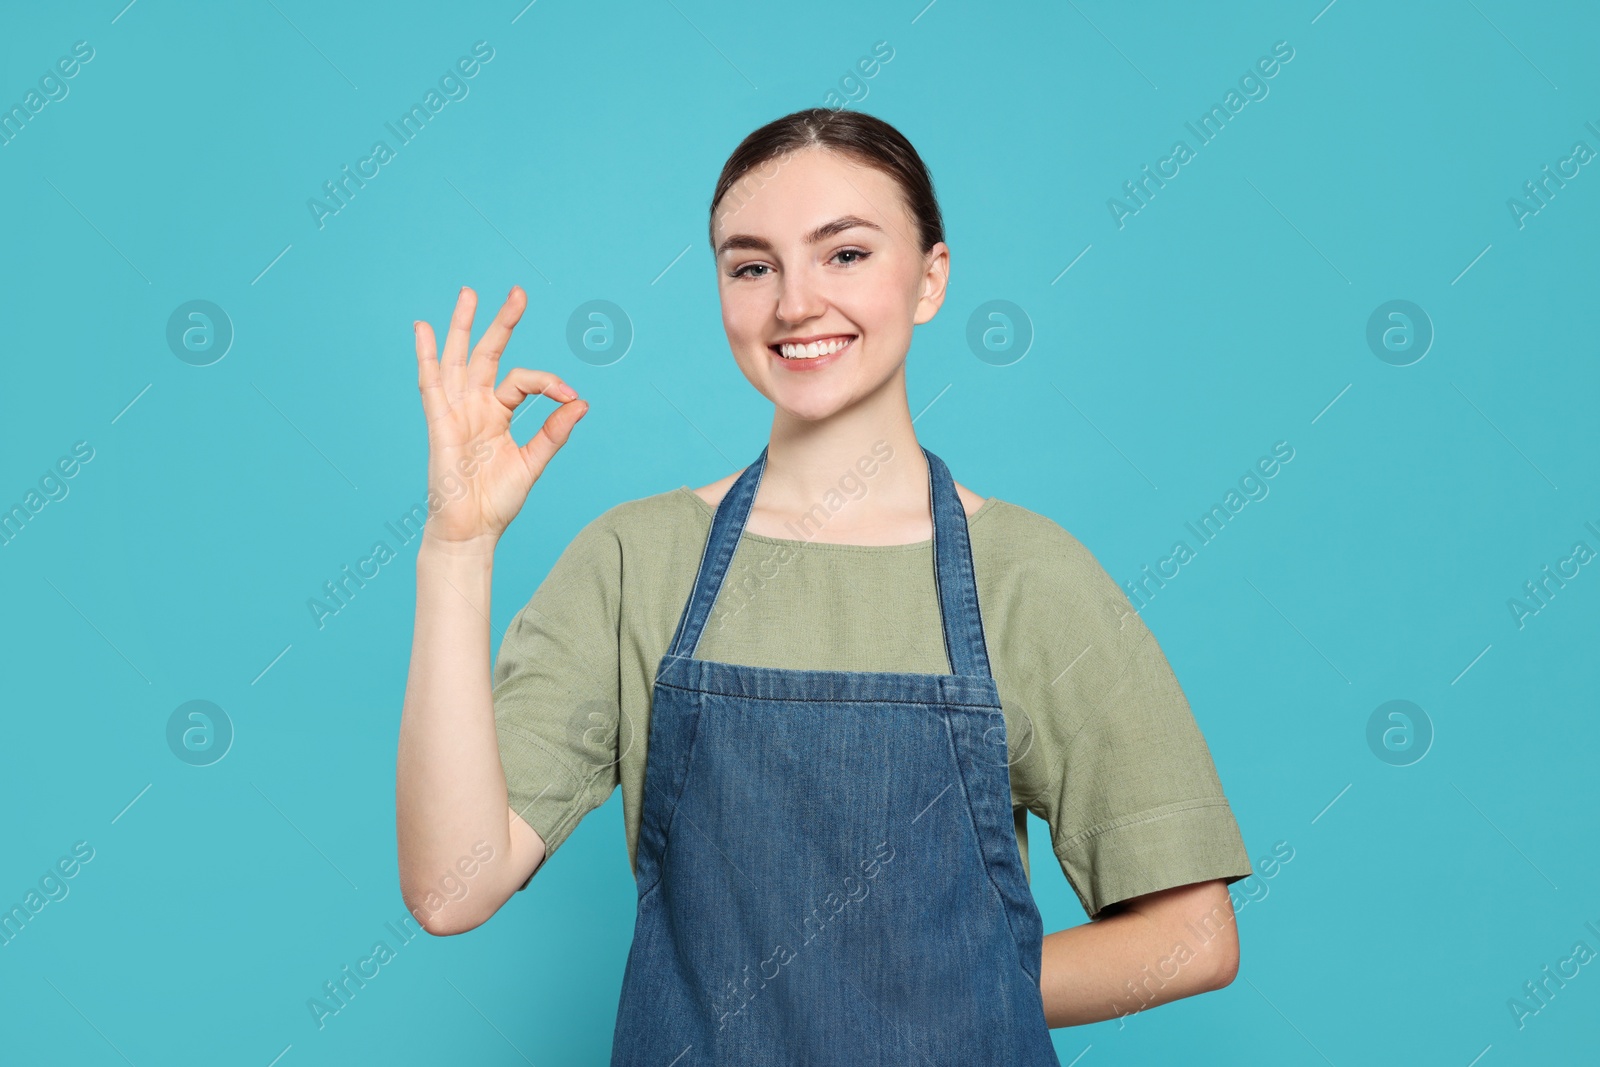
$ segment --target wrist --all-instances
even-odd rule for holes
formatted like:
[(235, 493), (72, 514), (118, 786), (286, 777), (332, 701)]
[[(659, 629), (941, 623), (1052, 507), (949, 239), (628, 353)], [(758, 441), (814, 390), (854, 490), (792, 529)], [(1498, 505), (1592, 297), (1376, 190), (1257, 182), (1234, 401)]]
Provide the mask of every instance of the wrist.
[(463, 540), (451, 540), (438, 537), (425, 524), (418, 552), (419, 566), (424, 560), (459, 561), (474, 563), (491, 563), (498, 540), (498, 536), (486, 534)]

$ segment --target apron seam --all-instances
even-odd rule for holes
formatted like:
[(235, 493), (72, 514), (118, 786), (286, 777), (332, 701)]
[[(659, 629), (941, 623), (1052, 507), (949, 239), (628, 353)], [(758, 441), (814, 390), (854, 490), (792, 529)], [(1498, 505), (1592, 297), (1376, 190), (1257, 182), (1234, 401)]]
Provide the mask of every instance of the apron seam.
[(694, 760), (698, 752), (698, 739), (704, 717), (704, 705), (696, 707), (693, 731), (688, 742), (687, 756), (684, 762), (683, 774), (672, 799), (672, 806), (662, 830), (661, 848), (656, 860), (656, 877), (649, 887), (640, 892), (638, 898), (640, 903), (660, 886), (663, 880), (667, 858), (671, 842), (671, 831), (675, 824), (682, 797), (692, 772)]
[(947, 716), (942, 716), (945, 724), (948, 747), (961, 784), (964, 806), (974, 834), (974, 847), (978, 854), (978, 860), (984, 870), (986, 880), (1000, 905), (1017, 966), (1037, 985), (1041, 977), (1032, 973), (1026, 966), (1006, 898), (995, 879), (991, 864), (983, 851), (983, 835), (973, 811), (966, 769), (955, 746), (954, 732)]
[[(931, 707), (951, 706), (980, 709), (991, 709), (993, 705), (976, 701), (970, 702), (944, 697), (931, 700), (922, 700), (899, 698), (884, 698), (864, 699), (819, 697), (807, 695), (803, 697), (787, 696), (771, 696), (711, 689), (697, 688), (658, 681), (654, 683), (664, 688), (693, 693), (710, 693), (742, 699), (787, 702), (801, 701), (809, 703), (874, 704), (904, 704)], [(753, 667), (757, 670), (770, 670), (775, 668)], [(868, 673), (900, 673), (896, 672), (863, 672)], [(976, 677), (972, 676), (947, 676), (952, 677)]]

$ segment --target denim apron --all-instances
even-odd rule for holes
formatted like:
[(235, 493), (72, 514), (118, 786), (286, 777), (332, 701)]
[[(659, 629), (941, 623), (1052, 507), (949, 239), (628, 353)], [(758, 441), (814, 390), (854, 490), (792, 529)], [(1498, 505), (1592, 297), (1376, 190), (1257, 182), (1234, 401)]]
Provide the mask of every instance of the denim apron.
[(746, 522), (768, 456), (765, 447), (718, 505), (689, 600), (654, 681), (636, 872), (639, 902), (613, 1039), (612, 1067), (959, 1065), (963, 1067), (1058, 1067), (1039, 992), (1043, 927), (1022, 868), (1014, 825), (1004, 720), (984, 641), (965, 514), (946, 464), (925, 449), (931, 489), (935, 575), (950, 674), (778, 669), (693, 659)]

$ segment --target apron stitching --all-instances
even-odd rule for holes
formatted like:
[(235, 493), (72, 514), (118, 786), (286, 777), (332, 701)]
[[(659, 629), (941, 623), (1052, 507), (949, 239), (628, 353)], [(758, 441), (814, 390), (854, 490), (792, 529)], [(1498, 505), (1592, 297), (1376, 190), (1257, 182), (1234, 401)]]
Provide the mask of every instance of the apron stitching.
[[(758, 491), (765, 468), (768, 446), (764, 446), (756, 462), (749, 466), (760, 466), (749, 485), (748, 499), (741, 504), (735, 495), (750, 468), (745, 469), (721, 501), (714, 515), (688, 601), (669, 652), (678, 647), (691, 629), (695, 638), (682, 657), (692, 659), (701, 642), (705, 626), (709, 621), (727, 577), (727, 572), (741, 540), (750, 505)], [(746, 519), (740, 522), (740, 529), (730, 538), (725, 536), (719, 544), (717, 538), (719, 519), (723, 520), (725, 530), (731, 525), (732, 510), (724, 516), (721, 504), (728, 503), (733, 498), (732, 507), (741, 508), (746, 512)], [(702, 586), (701, 576), (706, 573), (708, 565), (718, 573), (714, 588), (707, 589)], [(697, 609), (703, 598), (705, 619), (695, 619), (702, 613)], [(716, 556), (712, 555), (713, 546), (717, 549)]]
[[(970, 531), (964, 509), (946, 465), (924, 447), (923, 451), (929, 471), (931, 509), (934, 514), (933, 533), (936, 588), (940, 599), (940, 613), (951, 674), (963, 676), (962, 665), (974, 677), (992, 678), (983, 631), (977, 595), (976, 569), (971, 554)], [(958, 588), (953, 591), (960, 624), (953, 627), (948, 605), (944, 602), (946, 574), (941, 576), (941, 557), (956, 555), (951, 567), (972, 580), (956, 582)], [(950, 523), (941, 542), (938, 518), (939, 502), (942, 493), (952, 498), (950, 508), (959, 518), (959, 522)], [(963, 664), (958, 665), (955, 658), (959, 642)]]
[(956, 766), (957, 780), (961, 783), (966, 814), (974, 833), (974, 844), (989, 885), (1000, 905), (1018, 966), (1036, 985), (1040, 981), (1039, 976), (1030, 971), (1022, 957), (1022, 952), (1017, 933), (1013, 925), (1009, 905), (995, 878), (992, 866), (983, 851), (983, 835), (977, 824), (976, 816), (972, 809), (971, 796), (964, 768), (955, 747), (954, 734), (946, 717), (946, 735), (952, 759)]
[[(947, 696), (928, 700), (904, 699), (900, 698), (890, 699), (835, 698), (809, 696), (802, 699), (807, 703), (873, 704), (912, 705), (935, 707), (950, 705), (966, 708), (987, 709), (993, 705), (977, 700), (967, 702)], [(711, 692), (720, 695), (735, 696), (741, 699), (787, 702), (792, 702), (798, 699), (792, 696), (770, 696), (739, 692), (728, 692), (720, 690), (710, 690), (661, 682), (661, 687), (691, 693)], [(947, 677), (964, 678), (969, 676), (945, 676)]]
[[(700, 727), (703, 720), (703, 707), (696, 708), (693, 732), (689, 741), (689, 749), (682, 776), (679, 782), (663, 827), (660, 852), (656, 859), (656, 877), (650, 886), (639, 895), (640, 902), (661, 884), (670, 843), (671, 829), (678, 816), (683, 792), (689, 780), (698, 746)], [(661, 786), (657, 784), (657, 795), (661, 794)], [(647, 766), (646, 783), (648, 788), (648, 770)], [(685, 816), (686, 822), (694, 823)]]
[[(966, 617), (976, 620), (971, 644), (976, 661), (974, 665), (982, 677), (992, 677), (981, 613), (981, 600), (978, 596), (976, 568), (971, 549), (970, 527), (963, 530), (965, 536), (957, 535), (957, 549), (963, 551), (966, 558), (966, 570), (972, 577), (970, 590), (972, 603), (962, 605)], [(964, 601), (967, 589), (962, 590)]]

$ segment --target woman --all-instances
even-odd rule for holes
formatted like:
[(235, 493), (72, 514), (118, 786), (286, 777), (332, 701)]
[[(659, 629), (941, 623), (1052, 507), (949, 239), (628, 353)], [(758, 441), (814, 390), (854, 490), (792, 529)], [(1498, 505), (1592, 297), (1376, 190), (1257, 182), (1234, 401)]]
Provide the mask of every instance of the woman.
[[(904, 370), (914, 326), (935, 316), (945, 296), (950, 257), (927, 169), (899, 131), (868, 115), (811, 108), (753, 132), (728, 159), (712, 201), (710, 231), (726, 335), (742, 374), (775, 407), (769, 443), (749, 466), (716, 482), (617, 504), (579, 532), (507, 631), (490, 679), (488, 614), (494, 544), (588, 406), (553, 373), (512, 367), (496, 388), (497, 362), (527, 301), (516, 287), (467, 359), (475, 294), (462, 289), (439, 363), (430, 327), (417, 323), (419, 379), (430, 438), (430, 486), (465, 489), (435, 498), (419, 554), (417, 620), (397, 766), (401, 889), (427, 930), (446, 935), (482, 924), (619, 784), (640, 900), (614, 1036), (613, 1064), (824, 1063), (1057, 1064), (1047, 1029), (1104, 1019), (1228, 984), (1238, 964), (1228, 884), (1252, 871), (1206, 746), (1156, 641), (1088, 550), (1050, 519), (962, 487), (914, 437)], [(1026, 811), (1050, 824), (1053, 850), (1092, 922), (1044, 936), (1027, 880)], [(539, 432), (520, 449), (507, 431), (517, 405), (534, 393), (560, 402)], [(430, 891), (477, 842), (493, 855), (449, 904)]]

